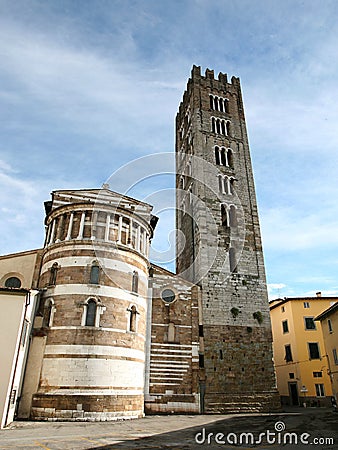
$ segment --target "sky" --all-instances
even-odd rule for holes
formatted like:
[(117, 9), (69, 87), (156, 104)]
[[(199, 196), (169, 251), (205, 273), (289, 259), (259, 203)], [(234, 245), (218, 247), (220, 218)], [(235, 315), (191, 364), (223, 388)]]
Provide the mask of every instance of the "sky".
[[(270, 298), (314, 295), (318, 290), (324, 295), (338, 295), (338, 132), (338, 5), (337, 1), (261, 0), (42, 0), (0, 0), (0, 255), (42, 247), (44, 238), (44, 202), (50, 198), (50, 192), (57, 189), (100, 188), (108, 179), (112, 190), (118, 190), (118, 173), (122, 166), (130, 177), (128, 194), (141, 199), (154, 200), (160, 220), (153, 246), (164, 254), (163, 265), (170, 268), (174, 245), (173, 194), (173, 162), (164, 158), (159, 172), (144, 183), (136, 183), (138, 159), (157, 153), (173, 153), (175, 140), (175, 116), (193, 64), (219, 72), (240, 77), (242, 87), (259, 210), (268, 285)], [(161, 209), (155, 197), (160, 197), (167, 207)]]

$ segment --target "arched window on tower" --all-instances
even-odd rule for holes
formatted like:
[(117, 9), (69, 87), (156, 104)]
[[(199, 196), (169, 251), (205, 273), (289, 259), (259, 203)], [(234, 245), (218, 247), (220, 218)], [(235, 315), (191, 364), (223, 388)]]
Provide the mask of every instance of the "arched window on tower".
[(210, 107), (213, 111), (214, 108), (214, 104), (213, 97), (212, 95), (209, 95), (210, 103)]
[(218, 146), (216, 146), (215, 149), (215, 157), (216, 165), (220, 165), (220, 150)]
[(230, 178), (229, 181), (229, 185), (228, 194), (234, 195), (233, 194), (235, 193), (234, 184), (235, 179), (234, 178)]
[(226, 128), (225, 121), (223, 120), (221, 120), (221, 128), (220, 132), (222, 135), (226, 135), (227, 134), (226, 132)]
[(223, 166), (227, 166), (227, 154), (225, 148), (222, 147), (221, 150), (221, 163)]
[(93, 299), (89, 299), (87, 303), (86, 304), (86, 309), (85, 326), (94, 326), (96, 325), (97, 305), (96, 301)]
[(221, 123), (220, 119), (217, 119), (216, 122), (216, 130), (218, 134), (221, 134)]
[(225, 204), (221, 204), (221, 216), (222, 226), (227, 227), (229, 226), (228, 210), (226, 205)]
[(215, 133), (216, 133), (216, 121), (214, 117), (212, 117), (212, 132)]
[(226, 124), (226, 135), (230, 135), (230, 121), (227, 121)]
[(99, 284), (100, 273), (100, 269), (99, 265), (96, 261), (92, 263), (92, 264), (90, 272), (90, 284)]
[(139, 276), (137, 271), (135, 271), (133, 272), (132, 281), (132, 292), (137, 293), (138, 293), (138, 288)]
[(227, 160), (228, 164), (227, 165), (231, 168), (233, 168), (233, 153), (231, 149), (229, 147), (227, 150)]
[(56, 262), (51, 266), (50, 271), (49, 285), (53, 286), (54, 285), (56, 284), (57, 274), (59, 267), (57, 262)]
[(52, 326), (55, 309), (54, 303), (53, 299), (47, 299), (44, 306), (43, 315), (43, 327), (48, 327)]

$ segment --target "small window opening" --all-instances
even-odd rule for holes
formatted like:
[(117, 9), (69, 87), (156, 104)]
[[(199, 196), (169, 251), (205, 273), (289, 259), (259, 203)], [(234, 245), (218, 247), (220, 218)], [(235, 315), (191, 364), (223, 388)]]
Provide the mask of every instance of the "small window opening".
[(227, 166), (228, 165), (227, 162), (227, 156), (226, 151), (223, 147), (221, 150), (221, 163), (223, 166)]
[(221, 124), (221, 133), (222, 135), (226, 135), (227, 134), (226, 130), (226, 126), (224, 121), (222, 119)]
[(43, 317), (43, 327), (49, 327), (51, 326), (52, 310), (53, 306), (53, 302), (50, 298), (46, 303), (44, 308)]
[(53, 286), (54, 285), (56, 284), (57, 274), (57, 273), (59, 269), (58, 263), (54, 263), (50, 269), (50, 276), (49, 285)]
[(215, 155), (216, 165), (220, 165), (220, 151), (219, 147), (215, 147)]
[(233, 168), (233, 154), (231, 149), (228, 149), (227, 154), (228, 166), (231, 168)]
[(293, 361), (291, 349), (291, 345), (287, 344), (289, 345), (285, 345), (285, 356), (284, 358), (286, 362), (290, 362)]
[(306, 317), (304, 318), (305, 322), (305, 329), (308, 330), (316, 330), (316, 326), (313, 317)]
[(319, 347), (318, 343), (308, 343), (309, 355), (309, 359), (320, 359), (320, 356)]
[(90, 277), (90, 284), (99, 284), (100, 268), (98, 264), (96, 263), (95, 263), (91, 266)]
[(19, 278), (14, 276), (6, 279), (5, 283), (5, 287), (14, 288), (20, 288), (21, 286), (21, 282)]
[(204, 368), (204, 354), (199, 354), (199, 366), (200, 368)]
[(228, 213), (225, 205), (223, 203), (221, 206), (221, 216), (222, 226), (227, 227), (229, 226), (228, 215)]
[(132, 292), (137, 293), (138, 293), (138, 288), (139, 276), (137, 271), (135, 271), (133, 272), (132, 281)]
[(138, 313), (135, 305), (133, 305), (130, 310), (129, 325), (129, 330), (132, 332), (136, 332), (136, 317)]
[(97, 311), (97, 305), (95, 301), (93, 300), (89, 300), (86, 306), (86, 317), (85, 326), (95, 326), (96, 315)]
[(289, 331), (288, 325), (288, 321), (286, 320), (282, 322), (283, 333), (288, 333)]
[(213, 116), (212, 121), (212, 132), (215, 133), (216, 133), (216, 126), (215, 119)]

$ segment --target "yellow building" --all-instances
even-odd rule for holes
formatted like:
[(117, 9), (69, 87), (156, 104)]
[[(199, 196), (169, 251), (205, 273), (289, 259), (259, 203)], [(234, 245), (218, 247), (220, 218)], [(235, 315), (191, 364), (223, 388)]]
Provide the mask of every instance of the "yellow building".
[(335, 398), (337, 404), (338, 402), (338, 302), (334, 304), (319, 315), (315, 320), (320, 321), (323, 335), (325, 348), (329, 366), (329, 374), (331, 379), (333, 395)]
[(329, 368), (320, 321), (315, 321), (315, 318), (337, 301), (337, 298), (327, 297), (321, 297), (321, 293), (317, 293), (317, 297), (277, 299), (270, 303), (270, 312), (272, 324), (274, 357), (277, 379), (277, 385), (283, 405), (330, 406), (331, 402), (332, 390), (329, 373)]

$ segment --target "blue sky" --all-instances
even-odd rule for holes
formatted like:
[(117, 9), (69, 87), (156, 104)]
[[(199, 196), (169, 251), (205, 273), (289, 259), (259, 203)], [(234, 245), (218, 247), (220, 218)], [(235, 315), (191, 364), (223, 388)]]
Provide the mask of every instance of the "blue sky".
[[(338, 49), (338, 3), (334, 1), (234, 1), (222, 0), (66, 1), (0, 0), (0, 203), (1, 217), (0, 254), (40, 247), (43, 243), (43, 203), (54, 189), (99, 187), (120, 167), (148, 154), (174, 151), (174, 122), (179, 103), (193, 64), (241, 77), (260, 215), (270, 298), (314, 294), (317, 290), (327, 295), (338, 295), (338, 150)], [(167, 246), (171, 215), (165, 211), (153, 246)], [(153, 178), (150, 182), (158, 190), (167, 186), (170, 197), (171, 176)], [(134, 187), (131, 192), (142, 197), (147, 189)]]

